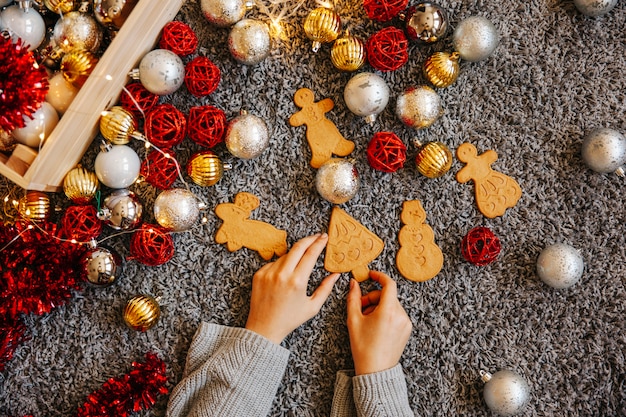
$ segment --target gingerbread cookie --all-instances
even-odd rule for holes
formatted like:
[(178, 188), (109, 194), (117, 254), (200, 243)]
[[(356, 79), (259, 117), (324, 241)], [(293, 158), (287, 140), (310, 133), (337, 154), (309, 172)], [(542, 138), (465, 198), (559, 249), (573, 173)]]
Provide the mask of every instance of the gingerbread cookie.
[(432, 228), (426, 222), (426, 213), (421, 204), (418, 200), (404, 202), (400, 220), (405, 224), (399, 231), (398, 238), (401, 247), (398, 252), (396, 258), (396, 264), (399, 271), (403, 277), (412, 281), (421, 282), (426, 281), (436, 276), (440, 271), (443, 265), (443, 254), (440, 248), (436, 245)]
[(334, 207), (331, 215), (328, 234), (329, 238), (326, 249), (324, 268), (330, 272), (351, 272), (354, 278), (360, 282), (366, 280), (369, 276), (368, 264), (380, 254), (384, 247), (383, 241), (377, 236), (339, 207)]
[(456, 154), (459, 160), (467, 164), (456, 175), (456, 179), (459, 183), (463, 183), (473, 180), (475, 185), (475, 192), (478, 209), (488, 218), (492, 218), (503, 215), (507, 208), (513, 208), (521, 197), (522, 191), (518, 183), (512, 178), (504, 174), (493, 170), (490, 166), (498, 159), (497, 154), (494, 150), (489, 150), (478, 156), (476, 147), (469, 143), (465, 143), (458, 147)]
[(217, 231), (215, 237), (217, 243), (226, 243), (228, 250), (232, 252), (245, 247), (258, 252), (263, 259), (269, 260), (274, 256), (281, 256), (287, 252), (287, 233), (265, 222), (249, 219), (252, 210), (256, 209), (260, 203), (257, 197), (250, 193), (243, 192), (236, 194), (234, 203), (223, 203), (216, 206), (215, 213), (224, 222)]
[(318, 102), (314, 102), (314, 93), (310, 89), (304, 88), (297, 90), (294, 96), (294, 103), (303, 109), (293, 114), (289, 119), (290, 125), (296, 127), (304, 124), (306, 127), (306, 137), (313, 156), (309, 164), (314, 168), (318, 168), (332, 157), (333, 154), (340, 156), (347, 156), (354, 150), (355, 144), (351, 141), (344, 138), (337, 128), (334, 123), (325, 117), (325, 114), (334, 108), (334, 102), (329, 97)]

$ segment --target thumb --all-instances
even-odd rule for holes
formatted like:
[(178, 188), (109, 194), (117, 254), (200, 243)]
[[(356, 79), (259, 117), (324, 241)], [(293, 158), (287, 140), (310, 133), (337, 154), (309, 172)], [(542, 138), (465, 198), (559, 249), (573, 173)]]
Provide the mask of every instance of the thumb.
[(359, 284), (355, 279), (350, 279), (350, 287), (347, 298), (347, 311), (348, 317), (356, 314), (360, 315), (362, 310), (362, 304), (361, 300), (362, 294)]
[(334, 285), (340, 277), (340, 273), (333, 273), (325, 278), (311, 296), (310, 299), (313, 303), (317, 311), (319, 311), (324, 303), (328, 298), (333, 289)]

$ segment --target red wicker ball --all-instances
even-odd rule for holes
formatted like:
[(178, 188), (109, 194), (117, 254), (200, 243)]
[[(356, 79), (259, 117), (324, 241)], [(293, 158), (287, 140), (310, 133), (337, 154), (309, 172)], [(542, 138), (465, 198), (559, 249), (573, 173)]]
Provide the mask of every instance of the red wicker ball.
[(69, 239), (73, 239), (79, 242), (88, 242), (97, 237), (101, 234), (103, 226), (102, 222), (98, 217), (98, 210), (92, 205), (73, 205), (66, 209), (61, 219), (61, 229), (64, 236)]
[(150, 92), (139, 82), (128, 84), (122, 92), (120, 99), (120, 103), (123, 108), (129, 111), (139, 120), (143, 120), (145, 114), (156, 105), (159, 99), (159, 96)]
[(169, 261), (174, 255), (174, 244), (172, 236), (164, 229), (160, 226), (144, 223), (141, 227), (134, 232), (131, 238), (130, 247), (130, 260), (135, 260), (149, 266), (156, 266), (161, 265)]
[(367, 152), (367, 160), (371, 167), (377, 170), (389, 173), (394, 172), (403, 167), (406, 160), (406, 147), (400, 138), (392, 132), (378, 132), (373, 136), (368, 145)]
[(392, 19), (402, 11), (406, 9), (408, 4), (408, 0), (393, 0), (389, 1), (385, 0), (363, 0), (363, 6), (369, 18), (376, 21), (382, 22), (386, 22)]
[(169, 50), (180, 56), (186, 56), (195, 52), (198, 46), (198, 38), (190, 26), (183, 22), (179, 21), (171, 21), (164, 26), (159, 43), (159, 48)]
[(198, 97), (209, 95), (216, 90), (221, 79), (221, 73), (218, 67), (209, 59), (203, 56), (199, 56), (190, 61), (185, 67), (185, 73), (184, 82), (189, 92)]
[(394, 27), (387, 27), (375, 33), (369, 38), (366, 46), (367, 58), (371, 66), (381, 71), (391, 71), (396, 70), (404, 65), (408, 60), (408, 41), (403, 31)]
[(153, 186), (162, 190), (170, 189), (178, 176), (178, 167), (175, 152), (170, 149), (162, 149), (160, 153), (158, 150), (152, 150), (141, 164), (140, 174), (144, 177), (144, 180)]
[(489, 264), (495, 260), (501, 251), (501, 243), (498, 237), (487, 227), (476, 227), (471, 229), (463, 239), (461, 245), (462, 254), (465, 260), (475, 265), (482, 266)]
[(200, 145), (208, 148), (212, 148), (218, 144), (224, 141), (227, 124), (226, 114), (221, 109), (208, 105), (204, 106), (198, 106), (190, 108), (188, 120), (188, 128), (187, 132), (190, 139)]
[(186, 134), (186, 118), (184, 114), (175, 107), (167, 102), (154, 107), (147, 113), (144, 128), (145, 134), (149, 142), (160, 148), (171, 148), (182, 142)]

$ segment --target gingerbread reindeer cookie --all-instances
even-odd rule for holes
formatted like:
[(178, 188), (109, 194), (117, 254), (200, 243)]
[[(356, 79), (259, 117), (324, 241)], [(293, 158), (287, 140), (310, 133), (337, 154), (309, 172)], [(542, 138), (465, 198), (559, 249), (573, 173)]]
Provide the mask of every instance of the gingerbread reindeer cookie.
[(333, 109), (334, 105), (332, 99), (328, 98), (315, 102), (313, 90), (305, 88), (298, 89), (294, 96), (294, 102), (301, 110), (292, 115), (289, 119), (290, 125), (295, 127), (305, 125), (306, 127), (306, 137), (312, 153), (310, 164), (313, 168), (318, 168), (332, 157), (333, 154), (340, 156), (347, 156), (354, 150), (355, 144), (351, 141), (344, 138), (337, 128), (334, 123), (325, 117), (325, 113)]
[(224, 222), (217, 231), (215, 237), (217, 243), (226, 243), (228, 251), (234, 252), (244, 247), (257, 251), (263, 259), (269, 260), (274, 256), (281, 256), (287, 252), (287, 233), (265, 222), (249, 219), (252, 211), (258, 207), (260, 203), (257, 197), (250, 193), (243, 192), (236, 194), (234, 203), (221, 203), (216, 206), (215, 213)]

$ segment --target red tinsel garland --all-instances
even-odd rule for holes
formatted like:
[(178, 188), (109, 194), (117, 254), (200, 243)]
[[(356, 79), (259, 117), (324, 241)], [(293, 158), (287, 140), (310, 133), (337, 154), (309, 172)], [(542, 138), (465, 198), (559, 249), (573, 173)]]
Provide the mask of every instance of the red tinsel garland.
[(195, 52), (199, 42), (196, 35), (189, 25), (180, 21), (171, 21), (164, 26), (159, 43), (160, 48), (169, 50), (180, 56), (186, 56)]
[(185, 74), (184, 81), (189, 92), (198, 97), (209, 95), (216, 90), (221, 79), (221, 74), (219, 69), (209, 58), (200, 55), (188, 63), (185, 67)]
[(482, 266), (486, 265), (494, 261), (500, 252), (501, 248), (501, 244), (499, 239), (488, 227), (475, 227), (468, 232), (466, 236), (462, 239), (461, 248), (463, 257), (469, 262), (475, 265)]
[(403, 167), (406, 160), (406, 147), (400, 138), (392, 132), (378, 132), (373, 136), (368, 145), (367, 152), (367, 160), (371, 167), (377, 170), (390, 173), (394, 172)]
[(26, 326), (22, 322), (21, 318), (14, 315), (7, 311), (0, 315), (0, 373), (4, 370), (5, 366), (13, 357), (15, 350), (25, 339)]
[(368, 39), (366, 47), (368, 61), (372, 67), (381, 71), (393, 71), (398, 69), (408, 62), (408, 41), (403, 31), (394, 27), (387, 27), (375, 33)]
[(188, 123), (188, 136), (196, 143), (207, 148), (211, 148), (224, 141), (227, 124), (227, 120), (224, 112), (217, 108), (209, 105), (192, 107), (189, 112)]
[(186, 116), (172, 104), (166, 103), (155, 106), (147, 113), (144, 128), (147, 139), (160, 148), (171, 148), (181, 143), (185, 136), (186, 132)]
[(369, 18), (376, 21), (382, 22), (386, 22), (392, 19), (407, 7), (408, 3), (408, 0), (363, 0), (363, 6)]

